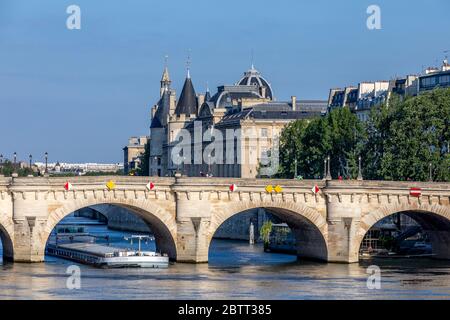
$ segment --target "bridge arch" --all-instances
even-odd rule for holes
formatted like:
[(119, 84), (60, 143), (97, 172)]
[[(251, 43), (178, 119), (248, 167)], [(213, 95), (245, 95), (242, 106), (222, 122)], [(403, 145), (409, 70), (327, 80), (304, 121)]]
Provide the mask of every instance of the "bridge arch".
[(328, 248), (327, 244), (328, 230), (327, 223), (325, 217), (318, 211), (301, 204), (293, 202), (255, 200), (257, 201), (238, 201), (229, 203), (213, 209), (214, 212), (208, 230), (207, 237), (208, 251), (215, 233), (223, 223), (234, 216), (249, 210), (261, 208), (267, 210), (287, 223), (296, 237), (297, 245), (297, 255), (302, 258), (325, 261), (328, 259)]
[(12, 219), (11, 219), (5, 214), (0, 212), (0, 238), (2, 243), (3, 251), (3, 259), (6, 260), (13, 260), (13, 256), (14, 250), (13, 243), (14, 225)]
[(176, 260), (177, 256), (176, 239), (176, 233), (177, 227), (175, 219), (175, 215), (169, 212), (163, 208), (147, 200), (141, 200), (127, 199), (123, 200), (113, 199), (104, 199), (100, 200), (90, 199), (77, 199), (58, 208), (50, 212), (44, 229), (44, 233), (43, 237), (45, 241), (42, 250), (44, 250), (49, 237), (52, 231), (58, 223), (72, 212), (88, 207), (99, 205), (113, 205), (127, 209), (142, 219), (151, 229), (155, 237), (157, 248), (163, 252), (168, 254), (171, 259)]
[(450, 209), (441, 205), (436, 204), (402, 203), (404, 202), (382, 206), (374, 211), (363, 214), (355, 236), (355, 245), (353, 246), (354, 254), (358, 255), (359, 249), (366, 233), (378, 222), (385, 218), (397, 213), (401, 213), (406, 215), (415, 220), (429, 235), (431, 239), (433, 252), (436, 258), (445, 259), (450, 259)]

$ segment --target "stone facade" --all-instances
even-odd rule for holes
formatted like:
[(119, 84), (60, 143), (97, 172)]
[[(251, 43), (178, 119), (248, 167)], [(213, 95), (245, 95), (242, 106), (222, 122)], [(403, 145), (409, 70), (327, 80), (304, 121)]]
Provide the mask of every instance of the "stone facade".
[[(197, 177), (202, 176), (251, 178), (261, 177), (259, 169), (263, 158), (274, 149), (283, 128), (289, 123), (295, 120), (319, 117), (327, 111), (327, 101), (313, 100), (299, 100), (293, 95), (290, 101), (276, 101), (272, 88), (268, 81), (252, 66), (235, 85), (223, 85), (218, 87), (216, 93), (211, 96), (208, 89), (205, 94), (196, 94), (189, 72), (178, 100), (172, 88), (167, 66), (164, 70), (161, 82), (159, 101), (153, 106), (150, 130), (150, 165), (149, 176), (171, 176), (180, 171), (185, 175)], [(187, 152), (179, 155), (183, 160), (177, 163), (173, 158), (173, 151), (179, 145), (185, 145)], [(223, 141), (222, 148), (216, 152), (209, 152), (207, 141)], [(227, 130), (242, 134), (238, 136), (227, 136)], [(231, 160), (225, 156), (232, 152), (235, 156)], [(251, 138), (247, 139), (246, 133), (251, 133)], [(200, 157), (193, 155), (197, 150)], [(231, 142), (231, 150), (226, 149)], [(199, 132), (195, 125), (200, 124)]]
[[(0, 229), (4, 250), (4, 258), (20, 262), (34, 262), (43, 261), (47, 239), (56, 224), (69, 214), (82, 208), (103, 204), (116, 205), (130, 210), (144, 220), (151, 228), (155, 236), (158, 250), (168, 253), (171, 258), (180, 262), (207, 262), (210, 242), (218, 228), (228, 219), (244, 211), (260, 208), (264, 208), (288, 224), (296, 236), (299, 257), (332, 262), (350, 263), (358, 261), (358, 251), (365, 233), (378, 221), (392, 214), (401, 212), (415, 219), (431, 237), (435, 258), (450, 259), (450, 183), (429, 183), (362, 181), (283, 180), (214, 178), (152, 178), (155, 188), (147, 190), (148, 177), (76, 177), (71, 178), (0, 178)], [(266, 184), (279, 185), (283, 188), (280, 193), (269, 193), (265, 191)], [(410, 187), (421, 187), (422, 195), (418, 198), (410, 195)], [(67, 192), (63, 186), (68, 179), (74, 188)], [(112, 179), (117, 186), (110, 191), (106, 185)], [(232, 192), (228, 189), (231, 183), (238, 185), (238, 191)], [(311, 188), (316, 185), (322, 190), (316, 194), (312, 193)]]

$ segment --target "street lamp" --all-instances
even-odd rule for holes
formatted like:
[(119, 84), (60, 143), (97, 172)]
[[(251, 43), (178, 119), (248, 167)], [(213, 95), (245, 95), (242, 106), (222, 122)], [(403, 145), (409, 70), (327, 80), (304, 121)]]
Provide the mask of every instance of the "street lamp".
[(330, 167), (330, 156), (328, 156), (327, 159), (327, 171), (326, 180), (332, 180), (331, 172)]
[(358, 158), (358, 173), (357, 180), (361, 180), (359, 181), (363, 180), (362, 171), (361, 163), (361, 159), (362, 159), (360, 155)]
[(32, 156), (30, 153), (29, 158), (29, 166), (31, 170), (32, 164)]
[(48, 174), (48, 152), (45, 152), (45, 174)]
[(210, 177), (211, 173), (211, 154), (208, 154), (208, 174)]
[(17, 158), (17, 154), (15, 151), (13, 155), (14, 161), (14, 167), (16, 164)]
[(294, 179), (296, 179), (298, 174), (297, 173), (297, 159), (294, 160), (295, 170), (295, 174)]
[(430, 161), (429, 166), (429, 181), (431, 182), (433, 181), (432, 172), (432, 164)]

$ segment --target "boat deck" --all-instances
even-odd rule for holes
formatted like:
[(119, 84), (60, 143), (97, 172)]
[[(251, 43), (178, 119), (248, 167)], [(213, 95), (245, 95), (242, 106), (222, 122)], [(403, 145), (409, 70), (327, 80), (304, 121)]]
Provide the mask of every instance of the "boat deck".
[(105, 257), (109, 256), (114, 255), (115, 252), (125, 252), (129, 251), (125, 248), (112, 247), (104, 245), (89, 243), (70, 243), (68, 244), (61, 244), (57, 246), (60, 248), (77, 251), (94, 255), (101, 257)]

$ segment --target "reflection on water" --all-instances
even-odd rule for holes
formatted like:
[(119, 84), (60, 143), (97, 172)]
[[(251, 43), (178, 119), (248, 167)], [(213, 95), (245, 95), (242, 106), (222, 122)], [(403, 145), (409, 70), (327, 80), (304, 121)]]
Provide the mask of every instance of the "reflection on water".
[[(264, 253), (260, 245), (251, 246), (244, 242), (214, 240), (211, 247), (209, 264), (175, 264), (166, 269), (99, 269), (88, 266), (81, 265), (81, 290), (70, 290), (66, 288), (67, 275), (66, 268), (74, 262), (46, 256), (46, 263), (28, 264), (1, 264), (0, 269), (0, 299), (179, 299), (450, 299), (450, 262), (400, 259), (363, 261), (358, 264), (328, 264), (297, 261), (294, 256)], [(380, 266), (382, 273), (382, 290), (368, 290), (366, 284), (367, 278), (366, 269), (371, 263)], [(108, 230), (103, 226), (88, 226), (88, 231), (102, 232), (108, 234), (114, 239), (114, 246), (130, 246), (122, 239), (123, 233)], [(154, 242), (144, 249), (153, 249)]]

